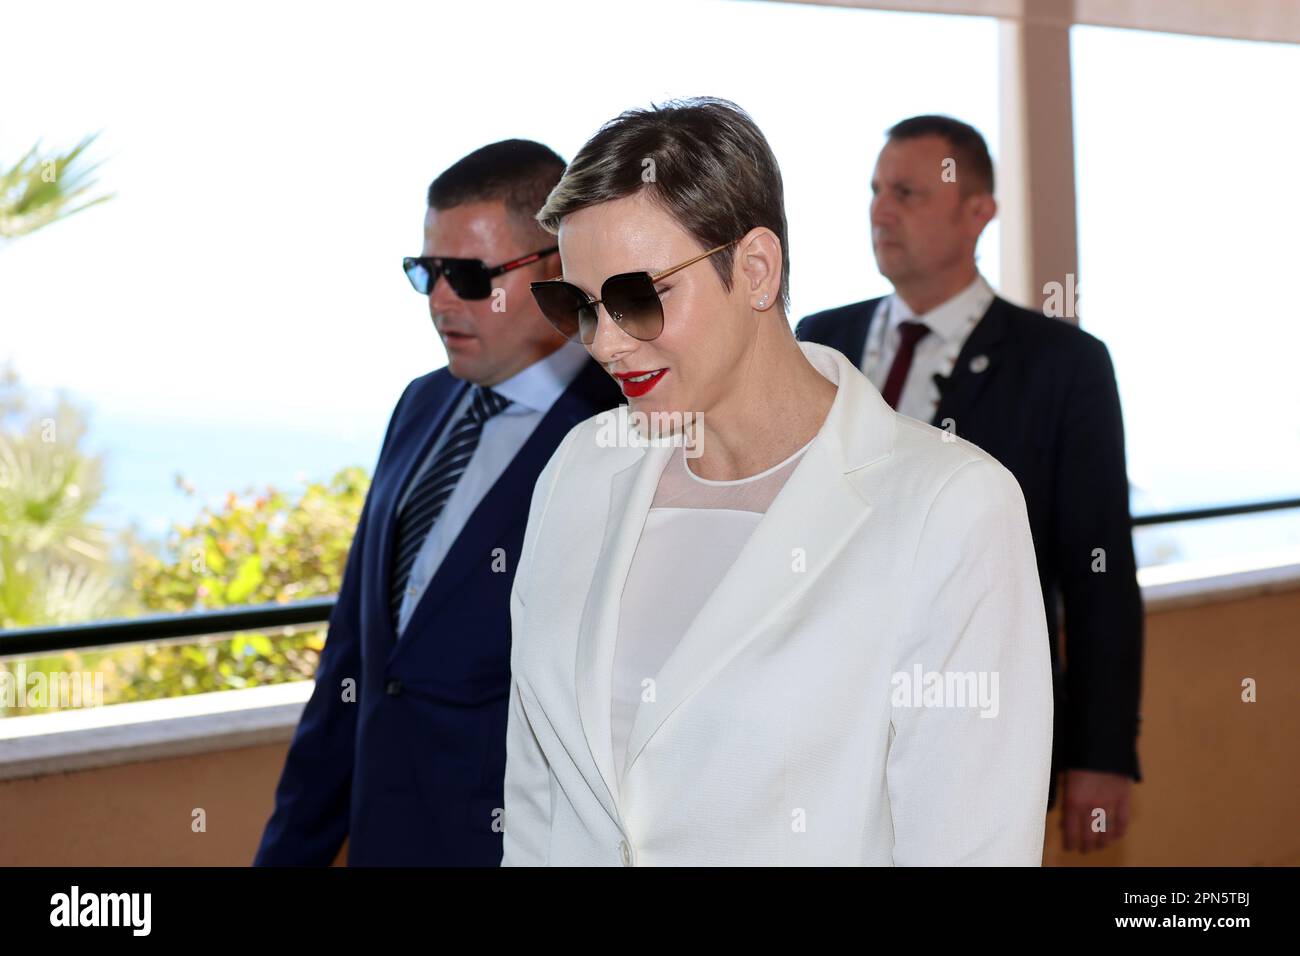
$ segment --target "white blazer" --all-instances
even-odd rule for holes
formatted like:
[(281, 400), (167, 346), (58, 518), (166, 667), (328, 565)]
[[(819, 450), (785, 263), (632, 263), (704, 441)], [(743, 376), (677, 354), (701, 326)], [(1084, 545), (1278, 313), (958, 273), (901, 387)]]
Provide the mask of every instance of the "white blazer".
[(512, 685), (507, 737), (503, 865), (1040, 865), (1049, 780), (1053, 711), (1049, 650), (1043, 603), (1023, 497), (1014, 477), (979, 447), (893, 411), (852, 363), (831, 347), (801, 342), (805, 356), (839, 388), (826, 421), (763, 518), (656, 678), (656, 701), (641, 703), (631, 728), (624, 775), (615, 779), (611, 727), (611, 680), (621, 593), (670, 445), (638, 442), (625, 405), (573, 427), (538, 479), (512, 595)]

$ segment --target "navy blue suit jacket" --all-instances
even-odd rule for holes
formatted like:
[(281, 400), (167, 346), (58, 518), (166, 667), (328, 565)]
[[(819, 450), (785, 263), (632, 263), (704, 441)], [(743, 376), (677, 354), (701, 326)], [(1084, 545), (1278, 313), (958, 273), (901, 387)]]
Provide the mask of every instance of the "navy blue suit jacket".
[[(501, 823), (509, 684), (510, 624), (509, 596), (522, 545), (533, 484), (570, 427), (622, 401), (618, 386), (596, 363), (588, 361), (477, 507), (431, 580), (400, 642), (395, 639), (389, 597), (396, 504), (468, 385), (444, 368), (410, 382), (394, 410), (351, 548), (316, 676), (316, 686), (296, 729), (276, 795), (276, 804), (255, 859), (256, 865), (329, 865), (347, 836), (349, 865), (498, 865), (502, 855)], [(355, 682), (355, 700), (345, 699), (347, 681)]]
[[(936, 377), (942, 395), (931, 425), (948, 428), (992, 455), (1016, 476), (1025, 497), (1044, 598), (1055, 680), (1054, 769), (1086, 769), (1115, 772), (1141, 779), (1137, 748), (1144, 620), (1133, 552), (1122, 416), (1114, 370), (1105, 344), (1072, 324), (1026, 310), (997, 297), (967, 338), (949, 378)], [(797, 338), (835, 347), (859, 366), (879, 298), (808, 316), (796, 327)], [(1063, 664), (1056, 636), (1063, 615), (1066, 658)], [(1096, 548), (1104, 550), (1105, 572), (1098, 571)], [(1055, 802), (1055, 772), (1050, 797)]]

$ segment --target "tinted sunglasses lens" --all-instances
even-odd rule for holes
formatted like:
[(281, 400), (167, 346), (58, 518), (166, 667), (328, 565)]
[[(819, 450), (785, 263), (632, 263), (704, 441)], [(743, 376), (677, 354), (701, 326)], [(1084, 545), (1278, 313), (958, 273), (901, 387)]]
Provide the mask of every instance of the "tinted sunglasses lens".
[(607, 309), (623, 330), (636, 339), (643, 341), (653, 340), (661, 334), (664, 324), (662, 304), (651, 277), (646, 272), (610, 277), (602, 287), (602, 298)]
[[(531, 289), (535, 300), (546, 319), (567, 339), (577, 339), (584, 330), (581, 313), (595, 311), (586, 307), (587, 299), (577, 289), (567, 283), (549, 281), (533, 283)], [(581, 337), (582, 344), (590, 344), (594, 331), (594, 322), (591, 326), (591, 337)]]
[(403, 259), (404, 270), (414, 289), (421, 294), (427, 295), (429, 290), (429, 272), (425, 265), (419, 258), (408, 258)]
[(482, 263), (472, 260), (445, 260), (444, 265), (444, 272), (453, 290), (463, 300), (481, 300), (489, 297), (492, 291), (490, 279)]

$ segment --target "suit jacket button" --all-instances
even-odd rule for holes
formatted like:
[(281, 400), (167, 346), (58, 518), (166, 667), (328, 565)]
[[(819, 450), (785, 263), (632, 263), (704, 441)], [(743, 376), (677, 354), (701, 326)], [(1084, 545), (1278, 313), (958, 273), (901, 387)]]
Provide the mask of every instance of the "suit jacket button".
[(621, 862), (626, 867), (633, 866), (629, 844), (625, 841), (620, 841), (619, 846), (619, 851)]
[(401, 695), (402, 691), (402, 685), (399, 679), (391, 679), (387, 682), (386, 689), (386, 693), (390, 696), (396, 697)]

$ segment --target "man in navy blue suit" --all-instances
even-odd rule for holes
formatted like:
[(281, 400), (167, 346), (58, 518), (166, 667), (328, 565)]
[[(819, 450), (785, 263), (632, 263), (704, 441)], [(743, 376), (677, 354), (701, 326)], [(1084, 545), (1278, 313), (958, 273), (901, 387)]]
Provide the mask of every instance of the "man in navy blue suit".
[(618, 387), (581, 347), (560, 337), (538, 311), (528, 283), (561, 273), (555, 242), (532, 218), (564, 171), (564, 160), (540, 143), (511, 139), (474, 151), (439, 175), (429, 187), (422, 256), (406, 259), (403, 267), (416, 291), (427, 295), (431, 317), (448, 355), (448, 366), (410, 382), (394, 410), (350, 552), (312, 693), (294, 737), (255, 863), (259, 865), (329, 865), (347, 838), (349, 865), (498, 866), (502, 855), (502, 810), (509, 681), (510, 626), (509, 597), (535, 480), (570, 427), (622, 400)]
[[(996, 211), (993, 168), (984, 139), (973, 127), (949, 117), (919, 115), (892, 127), (872, 174), (871, 239), (879, 270), (894, 286), (895, 294), (814, 314), (798, 323), (797, 338), (835, 347), (856, 363), (896, 410), (974, 442), (1016, 475), (1026, 501), (1045, 603), (1055, 684), (1056, 717), (1049, 807), (1055, 803), (1060, 771), (1064, 849), (1097, 850), (1122, 837), (1129, 823), (1131, 782), (1141, 779), (1137, 750), (1144, 619), (1132, 544), (1122, 416), (1114, 371), (1106, 346), (1074, 324), (1017, 306), (997, 296), (976, 268), (975, 251), (979, 236)], [(1056, 635), (1063, 622), (1065, 651), (1062, 656)]]

